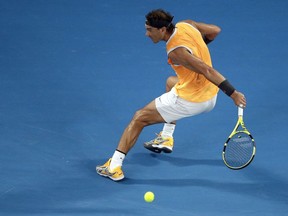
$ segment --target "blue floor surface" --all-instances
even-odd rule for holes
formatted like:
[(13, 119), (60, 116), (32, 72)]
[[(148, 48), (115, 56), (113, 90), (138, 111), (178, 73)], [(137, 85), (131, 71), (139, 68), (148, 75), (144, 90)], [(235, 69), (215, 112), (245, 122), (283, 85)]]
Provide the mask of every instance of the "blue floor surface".
[[(288, 115), (287, 88), (285, 83), (287, 78), (287, 12), (288, 2), (280, 0), (184, 1), (154, 1), (46, 0), (0, 0), (0, 7), (0, 176), (0, 215), (45, 215), (49, 216), (130, 215), (168, 216), (173, 215), (212, 216), (288, 216), (288, 184), (287, 157), (288, 147), (286, 138)], [(221, 155), (223, 144), (237, 120), (237, 109), (229, 98), (220, 91), (216, 108), (210, 113), (179, 121), (174, 134), (175, 146), (173, 154), (152, 154), (142, 147), (142, 143), (153, 138), (155, 133), (161, 131), (162, 125), (155, 125), (144, 129), (135, 146), (127, 156), (123, 167), (126, 177), (124, 181), (117, 183), (96, 174), (94, 166), (104, 163), (113, 153), (124, 129), (132, 117), (134, 112), (164, 92), (166, 78), (174, 73), (166, 61), (165, 43), (153, 44), (145, 35), (144, 21), (146, 13), (155, 8), (163, 8), (175, 15), (175, 21), (190, 19), (219, 25), (223, 30), (215, 41), (209, 45), (214, 67), (230, 80), (238, 89), (245, 93), (248, 103), (243, 117), (247, 126), (254, 136), (257, 144), (257, 154), (252, 164), (241, 171), (230, 171), (222, 162)], [(156, 200), (152, 203), (144, 203), (143, 196), (146, 191), (154, 191)]]

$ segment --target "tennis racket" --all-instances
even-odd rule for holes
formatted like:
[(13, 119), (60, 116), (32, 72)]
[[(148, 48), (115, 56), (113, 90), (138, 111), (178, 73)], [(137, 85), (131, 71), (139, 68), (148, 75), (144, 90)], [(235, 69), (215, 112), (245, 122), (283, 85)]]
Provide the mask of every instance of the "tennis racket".
[(243, 108), (239, 107), (238, 108), (238, 120), (234, 129), (228, 138), (225, 144), (224, 145), (222, 156), (224, 162), (227, 167), (234, 170), (238, 170), (244, 168), (250, 164), (254, 158), (256, 151), (256, 147), (255, 142), (252, 136), (245, 126), (243, 119)]

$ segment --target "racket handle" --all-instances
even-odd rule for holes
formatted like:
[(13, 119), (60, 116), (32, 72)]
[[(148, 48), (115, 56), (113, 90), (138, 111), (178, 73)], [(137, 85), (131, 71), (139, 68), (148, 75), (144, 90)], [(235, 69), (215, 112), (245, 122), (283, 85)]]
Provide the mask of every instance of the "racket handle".
[(238, 107), (238, 116), (243, 116), (243, 108), (242, 107)]

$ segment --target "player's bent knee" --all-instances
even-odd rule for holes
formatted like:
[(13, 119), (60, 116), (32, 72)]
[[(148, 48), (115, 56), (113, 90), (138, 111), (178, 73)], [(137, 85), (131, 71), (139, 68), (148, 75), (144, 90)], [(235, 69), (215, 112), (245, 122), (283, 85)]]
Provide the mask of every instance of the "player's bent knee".
[(175, 76), (169, 76), (166, 81), (166, 92), (170, 91), (175, 85), (178, 81), (178, 78)]
[(142, 109), (137, 111), (136, 110), (135, 116), (134, 114), (133, 120), (135, 124), (138, 124), (144, 127), (148, 125), (149, 125), (149, 111), (145, 110), (146, 109)]

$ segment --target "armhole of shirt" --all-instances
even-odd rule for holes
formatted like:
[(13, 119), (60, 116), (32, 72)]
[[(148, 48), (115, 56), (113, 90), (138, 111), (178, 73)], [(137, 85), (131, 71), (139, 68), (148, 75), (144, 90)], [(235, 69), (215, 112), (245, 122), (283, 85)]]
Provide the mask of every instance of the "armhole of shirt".
[(193, 54), (193, 51), (188, 47), (183, 45), (179, 45), (179, 46), (174, 47), (167, 51), (167, 55), (170, 55), (168, 54), (178, 48), (183, 47), (181, 48), (185, 48), (191, 53), (189, 54)]

